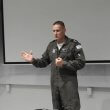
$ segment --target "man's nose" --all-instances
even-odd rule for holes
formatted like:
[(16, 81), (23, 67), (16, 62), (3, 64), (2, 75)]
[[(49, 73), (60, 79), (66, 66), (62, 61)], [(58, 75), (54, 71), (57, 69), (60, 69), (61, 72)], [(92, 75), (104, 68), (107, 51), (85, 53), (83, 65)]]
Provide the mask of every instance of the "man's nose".
[(57, 35), (57, 32), (54, 32), (55, 35)]

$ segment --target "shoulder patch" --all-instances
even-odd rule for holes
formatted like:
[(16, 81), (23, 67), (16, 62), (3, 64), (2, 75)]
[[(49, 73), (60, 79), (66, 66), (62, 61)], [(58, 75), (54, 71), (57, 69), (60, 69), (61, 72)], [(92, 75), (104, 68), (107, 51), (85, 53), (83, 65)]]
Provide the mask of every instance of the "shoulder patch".
[(78, 49), (81, 49), (83, 47), (80, 45), (76, 45), (77, 50)]
[(78, 41), (74, 39), (70, 39), (71, 42), (73, 42), (77, 43)]

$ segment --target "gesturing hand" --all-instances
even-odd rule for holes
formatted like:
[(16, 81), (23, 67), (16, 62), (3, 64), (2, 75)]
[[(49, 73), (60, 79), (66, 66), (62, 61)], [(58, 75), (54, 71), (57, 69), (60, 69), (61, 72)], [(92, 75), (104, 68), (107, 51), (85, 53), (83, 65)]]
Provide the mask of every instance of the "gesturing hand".
[(55, 62), (56, 66), (62, 67), (63, 63), (63, 59), (59, 57), (57, 58), (56, 58)]
[(23, 51), (22, 53), (21, 51), (21, 56), (24, 60), (28, 62), (32, 62), (33, 56), (32, 57), (32, 52), (27, 52)]

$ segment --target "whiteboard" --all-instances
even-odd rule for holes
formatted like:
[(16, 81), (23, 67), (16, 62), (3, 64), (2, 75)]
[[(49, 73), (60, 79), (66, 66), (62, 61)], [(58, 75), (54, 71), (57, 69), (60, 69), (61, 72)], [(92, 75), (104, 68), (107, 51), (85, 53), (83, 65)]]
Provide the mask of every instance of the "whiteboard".
[(110, 0), (3, 0), (3, 4), (4, 32), (4, 47), (5, 63), (12, 62), (12, 63), (17, 62), (24, 62), (24, 61), (20, 56), (21, 51), (28, 51), (32, 50), (34, 56), (37, 57), (41, 57), (42, 53), (45, 51), (46, 47), (50, 41), (54, 39), (54, 37), (52, 34), (52, 25), (54, 21), (60, 20), (64, 21), (65, 24), (67, 29), (66, 35), (71, 38), (73, 38), (79, 41), (82, 45), (85, 55), (87, 61), (110, 61), (110, 50), (109, 52), (110, 42)]

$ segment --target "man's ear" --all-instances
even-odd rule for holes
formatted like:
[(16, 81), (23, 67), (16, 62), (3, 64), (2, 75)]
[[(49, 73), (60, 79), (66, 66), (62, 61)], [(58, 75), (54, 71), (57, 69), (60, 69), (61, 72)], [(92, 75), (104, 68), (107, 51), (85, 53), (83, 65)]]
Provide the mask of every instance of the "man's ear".
[(64, 32), (66, 32), (66, 28), (64, 28)]

